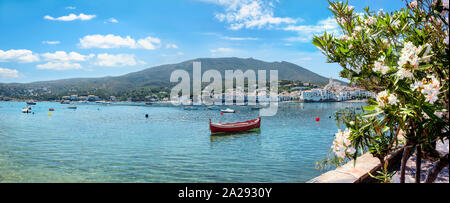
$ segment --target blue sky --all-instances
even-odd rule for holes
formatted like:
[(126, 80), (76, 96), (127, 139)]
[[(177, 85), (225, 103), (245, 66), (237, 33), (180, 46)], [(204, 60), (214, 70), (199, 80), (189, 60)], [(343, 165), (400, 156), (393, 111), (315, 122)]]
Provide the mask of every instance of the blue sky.
[[(312, 35), (326, 31), (339, 32), (331, 13), (328, 9), (328, 2), (324, 0), (307, 1), (293, 0), (173, 0), (160, 1), (136, 0), (131, 1), (95, 0), (38, 0), (34, 1), (18, 0), (0, 0), (0, 82), (27, 82), (79, 77), (93, 77), (116, 76), (163, 64), (176, 63), (195, 58), (212, 57), (250, 57), (270, 62), (275, 61), (286, 61), (294, 63), (324, 76), (337, 78), (341, 68), (337, 65), (325, 63), (325, 58), (311, 42)], [(365, 6), (370, 6), (371, 10), (383, 9), (386, 13), (404, 7), (404, 0), (352, 0), (348, 3), (356, 8), (356, 12), (362, 12)]]

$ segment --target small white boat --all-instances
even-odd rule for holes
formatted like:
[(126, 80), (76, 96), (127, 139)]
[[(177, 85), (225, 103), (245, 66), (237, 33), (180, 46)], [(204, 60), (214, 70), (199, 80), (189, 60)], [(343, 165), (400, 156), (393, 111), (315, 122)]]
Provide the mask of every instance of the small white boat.
[(251, 106), (251, 110), (258, 110), (262, 108), (262, 106), (257, 105), (255, 106)]
[(31, 113), (31, 107), (28, 106), (22, 109), (22, 113)]
[(221, 112), (226, 113), (235, 113), (235, 110), (228, 108), (227, 109), (221, 110)]
[(217, 106), (208, 106), (207, 108), (210, 110), (219, 110), (221, 109)]
[(69, 107), (68, 105), (68, 109), (76, 109), (78, 108), (74, 105), (70, 105)]
[(184, 106), (183, 109), (186, 110), (198, 110), (198, 107), (194, 106)]

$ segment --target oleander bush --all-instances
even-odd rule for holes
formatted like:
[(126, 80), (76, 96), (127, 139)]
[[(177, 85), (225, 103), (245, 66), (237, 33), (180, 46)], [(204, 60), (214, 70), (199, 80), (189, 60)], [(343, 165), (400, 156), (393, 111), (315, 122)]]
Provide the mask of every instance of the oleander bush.
[[(329, 156), (320, 166), (329, 165), (340, 165), (351, 159), (356, 160), (359, 155), (369, 152), (380, 160), (381, 164), (387, 165), (386, 157), (395, 150), (404, 148), (401, 169), (401, 176), (400, 181), (404, 183), (405, 162), (414, 150), (417, 156), (417, 177), (416, 182), (420, 181), (420, 159), (424, 157), (437, 161), (436, 166), (428, 175), (426, 182), (434, 182), (436, 171), (440, 168), (439, 164), (448, 164), (448, 155), (442, 157), (435, 151), (436, 141), (448, 139), (449, 135), (449, 69), (448, 0), (419, 0), (410, 2), (405, 1), (405, 8), (394, 12), (372, 11), (367, 6), (364, 13), (356, 13), (353, 7), (343, 2), (330, 2), (330, 9), (341, 29), (341, 33), (327, 33), (313, 38), (313, 44), (318, 47), (327, 58), (329, 63), (338, 63), (343, 69), (340, 73), (341, 77), (346, 78), (354, 85), (362, 87), (377, 94), (377, 98), (369, 99), (369, 105), (363, 108), (363, 112), (343, 112), (336, 117), (346, 128), (337, 132)], [(386, 168), (376, 178), (388, 183), (392, 173), (387, 172), (387, 167), (382, 168)]]

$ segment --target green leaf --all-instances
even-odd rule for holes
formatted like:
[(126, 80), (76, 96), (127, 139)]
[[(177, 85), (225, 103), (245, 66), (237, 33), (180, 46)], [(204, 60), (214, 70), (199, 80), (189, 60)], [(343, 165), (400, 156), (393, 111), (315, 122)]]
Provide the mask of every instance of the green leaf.
[(364, 110), (370, 111), (374, 111), (375, 109), (378, 105), (372, 105), (368, 106), (362, 107)]

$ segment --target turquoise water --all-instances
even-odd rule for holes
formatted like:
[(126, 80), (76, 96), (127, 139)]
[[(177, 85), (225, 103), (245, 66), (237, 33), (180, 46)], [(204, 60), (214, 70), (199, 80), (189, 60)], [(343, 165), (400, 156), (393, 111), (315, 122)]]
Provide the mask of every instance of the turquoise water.
[[(57, 103), (41, 102), (32, 107), (35, 114), (22, 114), (21, 109), (26, 103), (10, 102), (0, 102), (0, 182), (305, 182), (322, 173), (314, 168), (315, 162), (323, 159), (329, 150), (337, 128), (333, 117), (335, 111), (347, 107), (360, 107), (365, 103), (316, 103), (284, 104), (279, 107), (277, 115), (272, 117), (263, 117), (261, 131), (256, 132), (217, 137), (210, 135), (208, 123), (209, 117), (215, 122), (233, 122), (252, 119), (258, 117), (258, 112), (245, 107), (234, 107), (237, 113), (220, 115), (219, 111), (203, 109), (187, 111), (179, 107), (167, 107), (79, 105), (77, 110), (67, 109), (67, 105)], [(55, 109), (49, 117), (49, 108)], [(320, 122), (314, 121), (317, 116), (321, 118)], [(145, 119), (145, 114), (149, 114), (149, 118)]]

